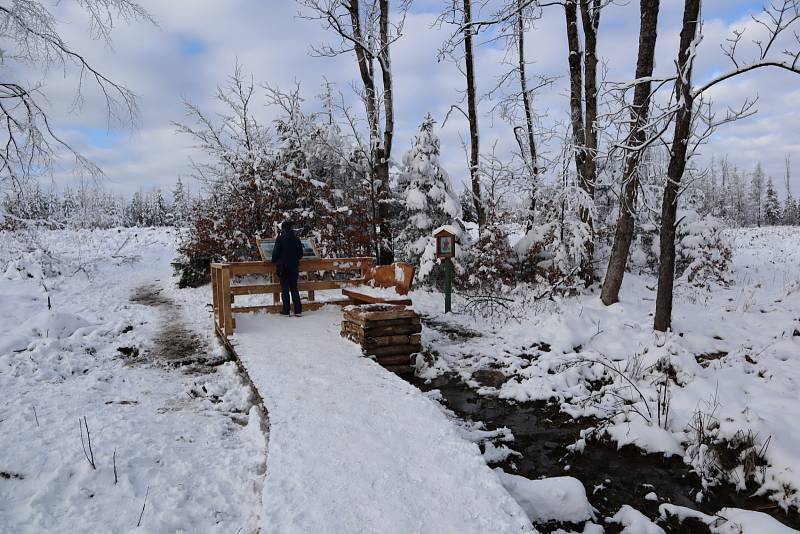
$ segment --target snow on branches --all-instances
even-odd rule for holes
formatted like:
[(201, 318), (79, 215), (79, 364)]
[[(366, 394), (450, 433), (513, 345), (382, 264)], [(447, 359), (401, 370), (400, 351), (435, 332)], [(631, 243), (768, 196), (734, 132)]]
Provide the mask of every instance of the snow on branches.
[(402, 169), (398, 179), (398, 193), (402, 207), (402, 225), (397, 240), (398, 251), (404, 260), (419, 266), (417, 273), (419, 280), (426, 280), (435, 269), (435, 241), (432, 236), (433, 230), (444, 225), (450, 225), (461, 216), (461, 208), (458, 197), (454, 192), (447, 174), (440, 164), (440, 141), (433, 131), (435, 122), (429, 113), (420, 126), (420, 130), (411, 149), (404, 156)]

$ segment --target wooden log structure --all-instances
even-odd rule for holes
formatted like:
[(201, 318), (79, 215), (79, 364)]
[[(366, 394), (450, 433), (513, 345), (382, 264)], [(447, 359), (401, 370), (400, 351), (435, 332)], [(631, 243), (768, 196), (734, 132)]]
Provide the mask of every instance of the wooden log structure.
[(344, 309), (341, 330), (341, 336), (360, 345), (364, 354), (373, 359), (386, 369), (399, 374), (412, 373), (413, 355), (421, 351), (421, 325), (419, 315), (403, 306), (382, 304), (382, 305), (351, 306)]
[[(215, 331), (224, 339), (233, 334), (236, 323), (232, 314), (262, 312), (277, 313), (281, 311), (280, 298), (280, 285), (277, 281), (276, 266), (270, 262), (260, 261), (247, 261), (249, 262), (211, 263), (212, 301), (215, 323)], [(305, 279), (301, 279), (298, 284), (299, 291), (308, 293), (308, 299), (303, 304), (303, 309), (309, 311), (318, 309), (328, 304), (347, 305), (353, 304), (351, 299), (345, 296), (339, 299), (320, 302), (315, 302), (315, 291), (330, 289), (339, 289), (364, 283), (370, 277), (374, 267), (374, 259), (370, 257), (356, 257), (352, 258), (312, 258), (301, 260), (299, 267), (300, 273), (305, 273)], [(273, 294), (273, 304), (253, 306), (233, 306), (236, 295), (256, 295), (258, 294)], [(236, 277), (262, 275), (269, 278), (269, 283), (238, 285), (232, 283)], [(309, 279), (322, 274), (330, 274), (333, 279)], [(351, 273), (349, 278), (338, 278), (337, 273)]]

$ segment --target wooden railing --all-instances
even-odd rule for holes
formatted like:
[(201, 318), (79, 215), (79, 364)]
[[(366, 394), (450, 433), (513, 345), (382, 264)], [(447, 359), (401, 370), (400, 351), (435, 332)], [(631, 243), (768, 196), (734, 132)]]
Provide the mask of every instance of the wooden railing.
[[(219, 263), (211, 263), (212, 298), (216, 333), (225, 338), (232, 334), (235, 327), (234, 313), (248, 313), (264, 311), (271, 313), (280, 313), (280, 283), (277, 283), (276, 269), (274, 263), (259, 261)], [(304, 273), (333, 273), (333, 279), (301, 279), (298, 284), (299, 291), (308, 292), (308, 301), (303, 303), (304, 310), (315, 310), (327, 304), (349, 304), (351, 299), (343, 297), (339, 299), (315, 302), (315, 291), (337, 289), (365, 283), (374, 265), (374, 259), (369, 257), (357, 257), (355, 258), (307, 259), (300, 261), (299, 272)], [(273, 305), (243, 306), (237, 307), (233, 305), (236, 295), (269, 294), (273, 295)], [(269, 276), (271, 281), (267, 283), (242, 285), (231, 284), (238, 276), (260, 275)], [(336, 274), (342, 272), (359, 273), (352, 278), (336, 279)]]

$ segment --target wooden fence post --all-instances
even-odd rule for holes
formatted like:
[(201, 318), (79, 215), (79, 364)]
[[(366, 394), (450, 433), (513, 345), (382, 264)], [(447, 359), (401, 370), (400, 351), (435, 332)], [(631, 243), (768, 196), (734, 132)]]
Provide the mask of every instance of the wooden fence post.
[(221, 297), (221, 327), (226, 337), (233, 333), (233, 326), (231, 304), (230, 271), (229, 266), (224, 266), (221, 270)]

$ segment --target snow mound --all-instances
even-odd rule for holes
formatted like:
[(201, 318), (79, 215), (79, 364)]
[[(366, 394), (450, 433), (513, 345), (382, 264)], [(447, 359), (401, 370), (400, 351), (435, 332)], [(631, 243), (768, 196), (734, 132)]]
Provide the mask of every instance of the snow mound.
[(634, 416), (630, 421), (618, 422), (608, 426), (605, 431), (612, 440), (616, 442), (619, 448), (629, 444), (649, 453), (662, 453), (666, 456), (677, 455), (682, 456), (684, 451), (680, 441), (673, 433), (649, 423), (643, 419)]
[(639, 511), (628, 505), (623, 505), (617, 513), (611, 518), (607, 519), (607, 522), (619, 524), (624, 527), (620, 534), (665, 534), (664, 530)]
[(89, 322), (74, 314), (47, 310), (36, 314), (26, 320), (20, 325), (11, 331), (0, 343), (0, 354), (24, 350), (35, 338), (62, 339), (69, 338), (79, 330), (90, 326)]
[(499, 468), (493, 469), (504, 487), (520, 505), (534, 523), (545, 523), (551, 521), (577, 523), (593, 519), (595, 511), (589, 502), (583, 484), (577, 479), (573, 477), (557, 477), (533, 480), (517, 475), (507, 473)]
[(711, 532), (715, 534), (796, 534), (797, 531), (784, 525), (770, 516), (761, 512), (732, 508), (724, 508), (717, 513), (717, 515), (728, 520), (723, 522), (718, 521), (714, 524), (710, 525)]

